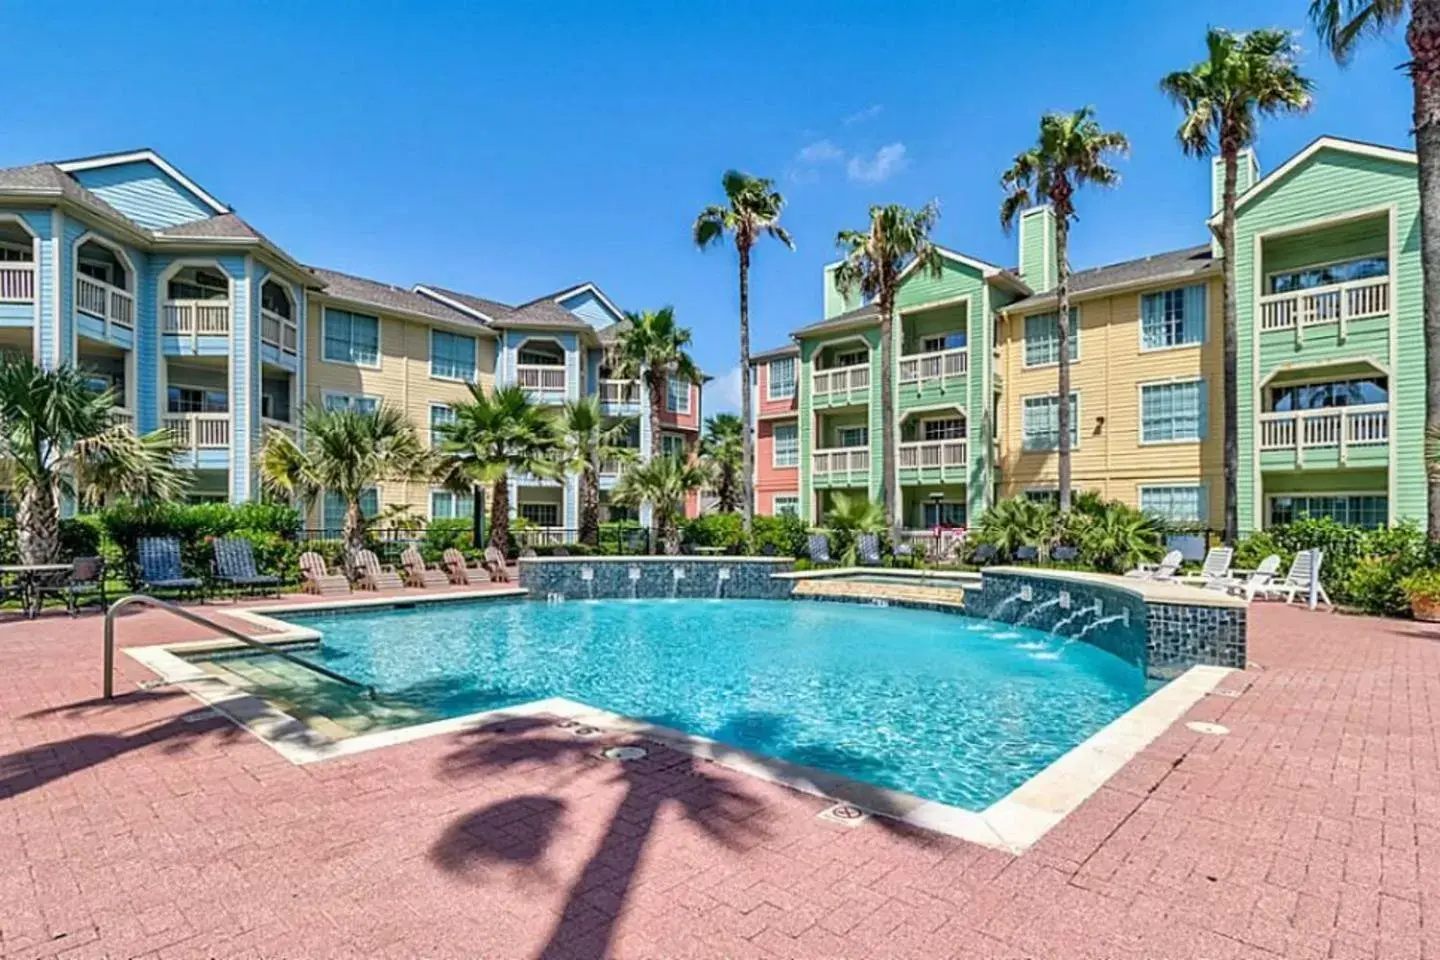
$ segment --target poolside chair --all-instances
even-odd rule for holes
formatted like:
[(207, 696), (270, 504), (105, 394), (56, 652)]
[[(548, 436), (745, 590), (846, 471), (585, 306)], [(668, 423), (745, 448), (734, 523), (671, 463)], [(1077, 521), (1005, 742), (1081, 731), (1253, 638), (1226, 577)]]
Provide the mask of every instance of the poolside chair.
[(538, 555), (536, 551), (533, 547), (527, 546), (520, 550), (518, 555), (520, 559), (535, 559)]
[(203, 604), (204, 599), (202, 581), (198, 578), (185, 576), (182, 571), (179, 540), (169, 537), (144, 537), (137, 540), (137, 552), (140, 571), (140, 587), (148, 592), (159, 590), (175, 590), (183, 596), (198, 596)]
[(977, 566), (982, 566), (994, 562), (998, 556), (998, 551), (997, 547), (991, 544), (980, 544), (976, 548), (972, 556), (973, 563)]
[(857, 558), (861, 566), (880, 566), (882, 562), (880, 553), (879, 538), (875, 533), (861, 533), (856, 540), (856, 548)]
[(1318, 583), (1319, 572), (1323, 561), (1323, 551), (1317, 549), (1297, 552), (1285, 576), (1279, 580), (1272, 581), (1259, 589), (1258, 594), (1267, 598), (1278, 598), (1283, 596), (1287, 604), (1293, 602), (1298, 594), (1303, 599), (1308, 598), (1312, 571), (1317, 580), (1317, 595), (1319, 600), (1333, 609), (1333, 605), (1322, 584)]
[(1207, 553), (1199, 576), (1202, 583), (1221, 581), (1228, 579), (1234, 552), (1232, 547), (1223, 546), (1211, 548)]
[(492, 582), (510, 582), (505, 555), (498, 548), (491, 546), (484, 551), (484, 566)]
[(1015, 561), (1019, 563), (1033, 563), (1038, 562), (1039, 556), (1039, 552), (1038, 547), (1031, 545), (1023, 545), (1016, 548), (1014, 556)]
[(432, 588), (449, 586), (449, 575), (437, 565), (426, 564), (417, 548), (413, 544), (402, 550), (401, 559), (405, 581), (408, 586), (420, 588)]
[(829, 538), (824, 534), (820, 533), (814, 533), (809, 535), (807, 543), (809, 558), (812, 564), (816, 566), (823, 566), (834, 565), (835, 561), (831, 558)]
[(258, 573), (250, 541), (237, 537), (223, 537), (215, 540), (212, 545), (215, 580), (232, 587), (238, 593), (243, 590), (253, 594), (272, 593), (279, 596), (279, 588), (283, 581), (279, 576)]
[(1234, 595), (1243, 597), (1248, 604), (1269, 585), (1279, 570), (1282, 561), (1278, 555), (1272, 554), (1265, 557), (1255, 569), (1243, 577), (1229, 575), (1225, 578), (1214, 580), (1205, 585), (1208, 589), (1223, 590)]
[(350, 582), (344, 574), (330, 573), (324, 559), (317, 553), (310, 551), (301, 554), (299, 558), (302, 591), (323, 596), (327, 595), (348, 594), (351, 590)]
[(1161, 581), (1172, 581), (1183, 562), (1183, 554), (1177, 550), (1173, 550), (1165, 554), (1160, 564), (1154, 566), (1144, 565), (1126, 572), (1124, 576), (1134, 579)]
[(551, 553), (551, 557), (560, 557), (564, 558), (570, 556), (570, 550), (563, 545), (559, 545), (554, 548)]
[(71, 571), (49, 581), (42, 580), (35, 584), (33, 602), (36, 613), (41, 609), (47, 596), (54, 596), (62, 599), (71, 617), (75, 616), (83, 599), (98, 603), (102, 610), (108, 606), (105, 582), (105, 562), (100, 556), (76, 557)]
[(458, 548), (447, 548), (443, 553), (444, 566), (449, 576), (450, 583), (458, 585), (469, 585), (473, 579), (482, 581), (491, 579), (485, 563), (468, 561)]
[(360, 589), (379, 590), (398, 590), (404, 586), (404, 582), (396, 571), (393, 565), (382, 565), (372, 550), (363, 549), (354, 552), (352, 559), (352, 567), (357, 571)]
[(1058, 563), (1072, 563), (1076, 562), (1079, 556), (1079, 551), (1077, 547), (1066, 545), (1062, 545), (1054, 547), (1051, 554), (1051, 559)]

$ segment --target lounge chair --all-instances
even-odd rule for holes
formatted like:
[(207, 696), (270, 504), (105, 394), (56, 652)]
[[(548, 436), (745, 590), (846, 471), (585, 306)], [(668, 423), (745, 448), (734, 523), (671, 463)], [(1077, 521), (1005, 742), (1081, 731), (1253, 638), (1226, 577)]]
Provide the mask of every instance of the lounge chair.
[(856, 548), (857, 558), (861, 566), (880, 566), (882, 562), (880, 553), (879, 538), (875, 533), (861, 533), (856, 540)]
[(411, 545), (402, 550), (401, 559), (405, 581), (408, 586), (420, 588), (432, 588), (449, 586), (449, 576), (438, 564), (432, 565), (426, 563), (415, 546)]
[(484, 566), (493, 582), (510, 582), (505, 555), (497, 548), (492, 546), (486, 549), (484, 555)]
[(1126, 572), (1125, 576), (1134, 579), (1162, 581), (1172, 581), (1183, 562), (1183, 554), (1177, 550), (1172, 550), (1166, 554), (1160, 563), (1154, 566), (1144, 565)]
[(1058, 563), (1072, 563), (1076, 562), (1079, 556), (1079, 551), (1077, 547), (1066, 545), (1055, 546), (1051, 553), (1051, 559)]
[(304, 592), (325, 595), (347, 594), (352, 590), (348, 578), (342, 574), (330, 573), (323, 557), (314, 552), (304, 552), (299, 559), (301, 574), (301, 587)]
[(1203, 582), (1221, 581), (1229, 578), (1234, 551), (1231, 547), (1224, 546), (1212, 548), (1208, 551), (1199, 576)]
[(1283, 579), (1272, 581), (1259, 589), (1258, 594), (1267, 598), (1278, 598), (1283, 596), (1287, 604), (1293, 602), (1298, 594), (1303, 599), (1308, 599), (1312, 571), (1317, 580), (1317, 593), (1318, 599), (1333, 609), (1333, 605), (1322, 584), (1318, 583), (1319, 572), (1323, 561), (1323, 551), (1317, 550), (1298, 551)]
[(1031, 545), (1024, 545), (1017, 548), (1014, 555), (1015, 561), (1019, 563), (1033, 563), (1038, 562), (1039, 556), (1039, 551), (1038, 547)]
[(360, 588), (372, 590), (397, 590), (403, 588), (404, 583), (400, 576), (392, 565), (381, 565), (373, 550), (364, 549), (353, 552), (352, 565), (358, 575)]
[(812, 564), (816, 566), (826, 566), (834, 564), (830, 551), (830, 544), (827, 536), (820, 533), (809, 534), (807, 545), (809, 557)]
[(76, 615), (83, 598), (96, 603), (104, 610), (108, 605), (105, 582), (105, 562), (100, 556), (77, 557), (70, 572), (48, 582), (41, 580), (34, 587), (34, 608), (38, 613), (48, 595), (61, 598), (72, 617)]
[(982, 566), (994, 562), (998, 556), (998, 548), (991, 544), (980, 544), (976, 548), (972, 556), (973, 563), (977, 566)]
[(1242, 577), (1231, 574), (1225, 578), (1214, 580), (1204, 586), (1210, 589), (1223, 590), (1234, 595), (1243, 597), (1249, 603), (1272, 582), (1280, 567), (1281, 557), (1273, 554), (1265, 557), (1255, 569)]
[(175, 590), (183, 596), (198, 596), (203, 604), (203, 582), (198, 578), (185, 576), (182, 571), (179, 540), (168, 537), (147, 537), (138, 539), (137, 546), (141, 588), (149, 592), (160, 590)]
[(446, 548), (443, 554), (444, 566), (448, 574), (450, 583), (458, 585), (467, 585), (472, 582), (472, 578), (476, 580), (490, 580), (490, 575), (484, 563), (468, 561), (458, 548)]
[(233, 588), (237, 593), (243, 590), (256, 594), (263, 593), (273, 593), (278, 596), (283, 579), (278, 576), (258, 573), (250, 541), (236, 537), (218, 538), (212, 543), (214, 570), (216, 580)]

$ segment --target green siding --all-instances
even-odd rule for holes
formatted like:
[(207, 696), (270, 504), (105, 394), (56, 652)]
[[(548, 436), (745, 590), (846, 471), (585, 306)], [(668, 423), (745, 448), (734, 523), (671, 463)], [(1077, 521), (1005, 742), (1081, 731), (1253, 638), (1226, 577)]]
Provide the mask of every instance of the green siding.
[(1264, 495), (1304, 493), (1386, 493), (1388, 477), (1386, 469), (1340, 471), (1330, 470), (1310, 470), (1282, 473), (1266, 474), (1264, 478)]
[(1383, 254), (1388, 251), (1388, 225), (1385, 217), (1378, 216), (1340, 224), (1296, 235), (1280, 237), (1264, 241), (1262, 256), (1262, 275), (1370, 255)]
[(1058, 283), (1058, 272), (1053, 211), (1048, 205), (1023, 211), (1017, 230), (1019, 234), (1019, 269), (1021, 278), (1036, 291), (1048, 291)]

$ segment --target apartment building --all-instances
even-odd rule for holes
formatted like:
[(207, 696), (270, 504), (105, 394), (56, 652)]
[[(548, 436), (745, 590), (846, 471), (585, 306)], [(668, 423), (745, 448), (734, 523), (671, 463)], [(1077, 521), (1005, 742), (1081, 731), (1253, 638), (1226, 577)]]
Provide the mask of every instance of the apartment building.
[[(594, 283), (572, 286), (515, 306), (426, 284), (405, 288), (300, 263), (155, 151), (143, 150), (0, 170), (0, 351), (27, 353), (44, 365), (75, 364), (122, 398), (121, 417), (143, 432), (166, 426), (180, 439), (180, 463), (193, 473), (192, 497), (240, 502), (260, 494), (254, 458), (265, 429), (284, 430), (299, 438), (304, 405), (368, 408), (382, 403), (405, 411), (428, 438), (475, 385), (519, 384), (548, 406), (584, 395), (598, 395), (608, 416), (639, 416), (639, 384), (610, 377), (605, 351), (623, 328), (624, 315)], [(538, 525), (568, 532), (578, 525), (575, 479), (552, 483), (518, 476), (513, 511)], [(636, 427), (635, 444), (643, 457), (659, 449), (693, 449), (701, 420), (699, 385), (671, 383), (659, 439), (653, 442), (647, 425)], [(385, 483), (364, 504), (373, 515), (392, 505), (406, 505), (417, 518), (467, 516), (474, 502), (422, 484)], [(309, 521), (319, 527), (339, 526), (339, 502), (324, 496)], [(606, 491), (614, 486), (617, 469), (601, 480)]]
[(755, 511), (761, 515), (800, 514), (800, 451), (798, 401), (799, 391), (799, 347), (793, 344), (751, 356), (757, 400), (755, 431)]
[[(1412, 152), (1325, 137), (1264, 175), (1252, 153), (1242, 163), (1235, 256), (1239, 345), (1240, 526), (1244, 531), (1314, 515), (1370, 526), (1424, 518), (1424, 353), (1416, 159)], [(998, 497), (1055, 495), (1058, 445), (1058, 335), (1053, 214), (1039, 206), (1023, 214), (1018, 231), (1017, 267), (1008, 269), (946, 249), (940, 278), (915, 270), (902, 277), (894, 328), (897, 473), (905, 527), (963, 526)], [(1221, 266), (1213, 218), (1197, 229), (1197, 245), (1075, 272), (1071, 278), (1071, 430), (1073, 483), (1176, 521), (1219, 527), (1223, 522), (1223, 334)], [(795, 495), (800, 516), (819, 522), (835, 489), (877, 496), (880, 488), (879, 319), (872, 304), (847, 303), (832, 283), (833, 264), (825, 272), (822, 320), (794, 330), (792, 348), (760, 354), (760, 385), (797, 364)], [(757, 474), (757, 510), (775, 512), (774, 485), (785, 481), (772, 466)], [(1220, 170), (1211, 165), (1211, 210), (1218, 210)]]

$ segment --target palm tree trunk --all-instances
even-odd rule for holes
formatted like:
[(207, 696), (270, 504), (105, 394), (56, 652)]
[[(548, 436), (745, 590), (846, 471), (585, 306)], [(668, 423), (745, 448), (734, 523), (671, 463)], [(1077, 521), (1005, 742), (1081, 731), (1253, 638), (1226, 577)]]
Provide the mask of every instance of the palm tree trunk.
[(16, 521), (19, 559), (21, 563), (30, 564), (54, 563), (58, 561), (60, 552), (59, 533), (59, 513), (54, 488), (46, 483), (31, 483), (23, 492), (17, 507)]
[[(664, 381), (651, 367), (644, 374), (648, 391), (651, 446), (650, 455), (652, 459), (663, 456), (663, 446), (661, 432), (661, 415)], [(651, 525), (653, 534), (657, 540), (663, 539), (663, 526), (658, 515), (657, 505), (651, 502)]]
[(891, 542), (899, 542), (900, 516), (895, 467), (896, 452), (895, 443), (895, 417), (893, 387), (893, 374), (894, 352), (893, 347), (895, 290), (892, 283), (886, 283), (879, 295), (881, 351), (881, 372), (880, 381), (882, 422), (881, 437), (882, 499)]
[[(1414, 96), (1414, 120), (1419, 170), (1421, 247), (1423, 270), (1423, 304), (1426, 351), (1426, 437), (1440, 437), (1440, 269), (1433, 269), (1440, 261), (1440, 0), (1412, 0), (1406, 39), (1412, 57), (1411, 68)], [(1440, 475), (1432, 466), (1428, 479), (1427, 531), (1431, 540), (1440, 540)]]
[(1058, 361), (1057, 371), (1058, 485), (1059, 510), (1066, 514), (1070, 509), (1072, 500), (1071, 481), (1071, 411), (1069, 402), (1070, 388), (1070, 315), (1068, 281), (1068, 216), (1056, 209), (1056, 224)]
[(347, 503), (342, 532), (342, 540), (345, 546), (347, 565), (356, 553), (366, 547), (366, 520), (358, 498), (351, 500)]
[(593, 465), (587, 465), (580, 475), (580, 521), (578, 534), (581, 542), (598, 548), (599, 542), (599, 499), (598, 478)]
[(1235, 297), (1235, 266), (1233, 258), (1238, 158), (1238, 143), (1226, 143), (1222, 138), (1222, 156), (1224, 167), (1221, 244), (1222, 249), (1223, 359), (1224, 424), (1223, 429), (1224, 521), (1224, 542), (1235, 545), (1238, 535), (1238, 339)]
[(493, 480), (491, 496), (491, 516), (489, 546), (498, 549), (502, 555), (508, 555), (509, 543), (509, 515), (510, 501), (507, 477), (503, 475)]
[(740, 356), (742, 439), (742, 474), (741, 483), (743, 529), (747, 542), (752, 532), (754, 511), (754, 450), (753, 445), (750, 347), (748, 307), (748, 280), (750, 249), (742, 242), (739, 246), (740, 318)]

